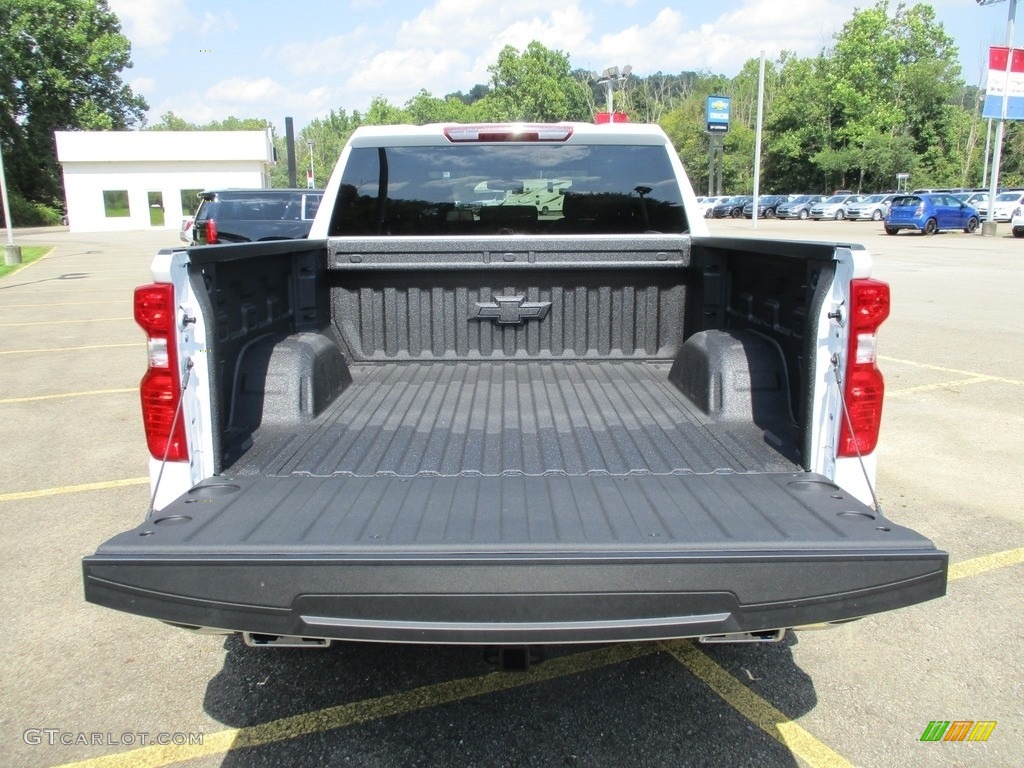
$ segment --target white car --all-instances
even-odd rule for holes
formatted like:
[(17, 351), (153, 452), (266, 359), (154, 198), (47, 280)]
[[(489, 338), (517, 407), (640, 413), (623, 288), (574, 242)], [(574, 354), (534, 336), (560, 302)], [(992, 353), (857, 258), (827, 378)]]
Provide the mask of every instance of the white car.
[(974, 192), (970, 192), (956, 193), (955, 196), (960, 199), (966, 204), (977, 208), (986, 204), (988, 200), (988, 192), (976, 191)]
[(1024, 237), (1024, 206), (1016, 208), (1013, 212), (1011, 220), (1011, 227), (1013, 236), (1019, 238)]
[[(1024, 206), (1024, 192), (1017, 190), (996, 194), (993, 210), (993, 220), (997, 222), (1010, 222), (1015, 210), (1019, 207)], [(976, 205), (981, 220), (988, 221), (989, 205), (985, 202)]]
[(711, 212), (715, 205), (728, 199), (728, 196), (707, 196), (698, 199), (698, 203), (699, 209), (704, 217), (707, 218), (711, 216)]
[(853, 220), (866, 220), (881, 221), (888, 211), (895, 194), (874, 194), (858, 202), (848, 204), (845, 209), (845, 218)]

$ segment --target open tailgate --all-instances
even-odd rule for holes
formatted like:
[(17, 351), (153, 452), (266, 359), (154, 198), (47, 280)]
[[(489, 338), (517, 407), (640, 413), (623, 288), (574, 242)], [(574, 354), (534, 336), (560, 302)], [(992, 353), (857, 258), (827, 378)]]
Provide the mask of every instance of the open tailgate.
[(821, 476), (803, 472), (759, 474), (442, 477), (242, 477), (204, 482), (139, 526), (108, 541), (83, 563), (87, 601), (188, 626), (281, 635), (372, 641), (509, 644), (643, 640), (757, 631), (847, 620), (932, 599), (945, 593), (948, 555), (916, 532), (892, 523)]

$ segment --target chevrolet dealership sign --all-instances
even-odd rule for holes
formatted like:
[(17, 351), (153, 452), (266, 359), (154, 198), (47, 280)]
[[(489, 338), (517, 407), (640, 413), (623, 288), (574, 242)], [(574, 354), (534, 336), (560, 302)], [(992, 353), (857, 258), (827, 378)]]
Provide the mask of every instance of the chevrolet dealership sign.
[(706, 103), (706, 130), (711, 133), (724, 133), (728, 130), (730, 115), (730, 101), (729, 97), (719, 96), (708, 96)]

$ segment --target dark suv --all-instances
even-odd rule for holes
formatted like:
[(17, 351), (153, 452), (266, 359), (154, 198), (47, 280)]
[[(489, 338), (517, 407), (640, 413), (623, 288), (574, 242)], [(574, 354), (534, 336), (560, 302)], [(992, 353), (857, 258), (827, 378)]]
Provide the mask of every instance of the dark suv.
[(227, 189), (204, 191), (198, 195), (201, 201), (191, 229), (193, 245), (303, 238), (307, 236), (323, 195), (323, 190), (303, 189)]

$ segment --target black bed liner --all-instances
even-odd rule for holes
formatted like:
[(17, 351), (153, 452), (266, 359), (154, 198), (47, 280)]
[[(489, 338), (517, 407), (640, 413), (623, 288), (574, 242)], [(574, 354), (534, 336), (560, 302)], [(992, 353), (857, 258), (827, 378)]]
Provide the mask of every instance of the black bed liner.
[(668, 381), (668, 362), (606, 361), (355, 364), (350, 367), (353, 383), (315, 422), (299, 426), (265, 426), (258, 430), (250, 446), (228, 472), (233, 475), (283, 475), (372, 477), (382, 475), (455, 477), (459, 476), (604, 474), (608, 475), (775, 471), (799, 469), (795, 429), (779, 420), (759, 426), (744, 420), (718, 421), (707, 418)]
[(888, 521), (821, 476), (808, 473), (778, 452), (793, 438), (779, 424), (711, 423), (668, 383), (665, 362), (535, 362), (355, 365), (352, 385), (321, 417), (302, 427), (267, 426), (256, 433), (253, 446), (226, 476), (205, 481), (134, 530), (118, 535), (85, 560), (86, 592), (90, 601), (182, 624), (282, 635), (420, 642), (530, 643), (646, 639), (762, 630), (853, 618), (943, 595), (947, 557), (922, 536)]

